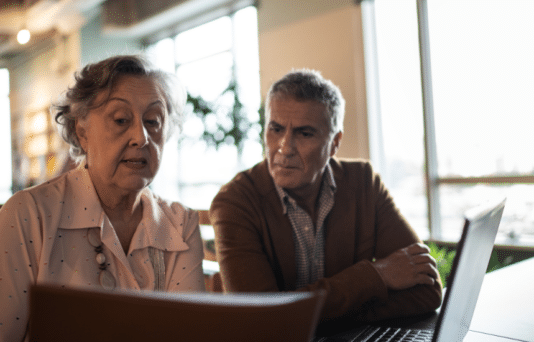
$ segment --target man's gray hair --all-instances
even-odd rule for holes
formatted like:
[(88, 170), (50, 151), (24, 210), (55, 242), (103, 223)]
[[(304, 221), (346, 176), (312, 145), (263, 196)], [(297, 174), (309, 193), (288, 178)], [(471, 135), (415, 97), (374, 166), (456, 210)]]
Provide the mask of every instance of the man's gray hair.
[(298, 101), (302, 101), (311, 100), (316, 101), (324, 105), (330, 118), (330, 129), (331, 133), (336, 134), (343, 131), (343, 123), (345, 111), (345, 101), (338, 87), (329, 80), (324, 79), (319, 71), (306, 69), (292, 70), (271, 86), (268, 92), (266, 102), (266, 114), (270, 116), (270, 102), (272, 98), (289, 96)]

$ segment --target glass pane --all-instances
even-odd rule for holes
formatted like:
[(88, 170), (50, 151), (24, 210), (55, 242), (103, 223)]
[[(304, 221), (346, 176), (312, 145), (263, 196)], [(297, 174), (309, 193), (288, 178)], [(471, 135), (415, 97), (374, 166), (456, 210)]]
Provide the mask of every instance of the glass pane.
[(476, 176), (514, 173), (529, 174), (534, 172), (534, 158), (528, 158), (524, 151), (534, 151), (534, 142), (531, 131), (534, 126), (534, 54), (534, 1), (510, 0), (503, 2), (499, 0), (428, 0), (433, 84), (439, 171), (440, 176)]
[[(225, 17), (197, 28), (185, 32), (175, 37), (177, 69), (178, 77), (192, 96), (199, 96), (210, 102), (216, 101), (218, 112), (212, 118), (222, 114), (226, 106), (234, 99), (230, 97), (218, 98), (228, 86), (235, 74), (237, 80), (240, 99), (248, 110), (250, 121), (258, 120), (257, 110), (260, 104), (257, 20), (256, 8), (250, 7), (237, 12), (233, 19)], [(190, 207), (197, 209), (207, 209), (221, 186), (235, 176), (237, 172), (250, 167), (262, 159), (262, 147), (259, 141), (259, 128), (251, 129), (247, 135), (250, 139), (246, 143), (240, 156), (234, 146), (221, 146), (218, 150), (206, 144), (201, 138), (204, 128), (202, 121), (193, 115), (187, 115), (184, 123), (181, 142), (176, 135), (166, 145), (160, 170), (152, 185), (153, 190), (163, 197), (173, 200), (177, 200)]]
[(195, 96), (202, 96), (205, 100), (214, 101), (229, 85), (232, 75), (233, 58), (231, 53), (225, 52), (208, 58), (186, 64), (179, 67), (177, 73), (180, 81), (186, 85), (188, 92)]
[[(259, 62), (257, 20), (257, 13), (256, 8), (251, 6), (244, 9), (236, 13), (234, 19), (235, 45), (235, 59), (237, 82), (242, 85), (247, 84), (247, 86), (240, 87), (239, 92), (241, 102), (246, 106), (252, 109), (250, 112), (256, 114), (261, 101), (259, 74)], [(258, 120), (258, 117), (251, 117), (251, 120)]]
[(0, 170), (0, 204), (3, 203), (12, 196), (12, 171), (11, 138), (11, 121), (9, 95), (9, 74), (7, 69), (0, 69), (0, 146), (3, 146), (0, 150), (0, 160), (2, 164), (2, 168)]
[(7, 69), (0, 69), (0, 97), (7, 97), (9, 94), (9, 74)]
[(460, 238), (464, 219), (463, 214), (467, 210), (488, 201), (496, 201), (506, 197), (507, 199), (503, 216), (495, 244), (525, 245), (534, 245), (534, 198), (532, 194), (534, 191), (534, 185), (517, 184), (515, 185), (502, 185), (498, 186), (482, 185), (475, 185), (471, 186), (461, 185), (442, 185), (440, 189), (442, 224), (442, 237), (436, 237), (446, 241), (452, 241), (457, 242)]
[(146, 54), (152, 63), (160, 69), (170, 73), (175, 73), (175, 68), (176, 68), (173, 54), (174, 48), (174, 42), (172, 38), (167, 38), (161, 40), (155, 44), (152, 45), (146, 49)]
[(176, 60), (178, 64), (181, 64), (196, 60), (224, 51), (230, 50), (232, 46), (232, 23), (230, 17), (224, 17), (184, 32), (177, 35), (175, 40), (176, 46)]
[(428, 227), (426, 207), (424, 175), (424, 138), (419, 61), (417, 25), (417, 13), (414, 1), (378, 0), (375, 3), (378, 71), (379, 77), (379, 102), (381, 123), (382, 132), (374, 132), (370, 134), (381, 134), (383, 144), (371, 147), (383, 150), (378, 154), (383, 156), (384, 160), (378, 164), (382, 166), (379, 171), (386, 185), (390, 189), (397, 205), (410, 223), (422, 238), (428, 238)]

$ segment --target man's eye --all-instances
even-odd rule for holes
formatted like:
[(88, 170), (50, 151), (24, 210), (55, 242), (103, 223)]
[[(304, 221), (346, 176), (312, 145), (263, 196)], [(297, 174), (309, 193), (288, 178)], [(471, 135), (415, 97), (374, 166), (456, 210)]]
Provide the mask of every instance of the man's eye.
[(116, 123), (120, 125), (123, 125), (127, 123), (127, 119), (123, 118), (119, 118), (114, 120), (115, 122)]
[(303, 137), (312, 137), (313, 135), (313, 133), (309, 132), (302, 131), (301, 134)]
[(270, 126), (270, 130), (278, 133), (279, 131), (280, 133), (281, 129), (280, 127)]

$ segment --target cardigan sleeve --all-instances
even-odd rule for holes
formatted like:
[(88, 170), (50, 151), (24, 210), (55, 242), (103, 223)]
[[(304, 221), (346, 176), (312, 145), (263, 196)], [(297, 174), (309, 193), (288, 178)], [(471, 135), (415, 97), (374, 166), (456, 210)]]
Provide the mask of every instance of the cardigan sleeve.
[[(370, 179), (368, 188), (364, 191), (374, 204), (374, 219), (375, 242), (373, 254), (373, 258), (380, 259), (386, 257), (395, 251), (415, 243), (423, 243), (396, 206), (391, 195), (378, 174), (373, 171), (369, 163), (367, 163), (367, 174), (366, 178)], [(425, 285), (418, 285), (408, 289), (399, 291), (388, 290), (387, 299), (378, 301), (368, 306), (361, 316), (363, 320), (371, 321), (396, 317), (409, 316), (426, 313), (433, 311), (441, 305), (442, 295), (442, 288), (441, 281), (439, 277), (433, 286)]]
[(274, 266), (267, 253), (268, 245), (261, 233), (262, 222), (258, 217), (257, 211), (261, 205), (260, 201), (243, 186), (241, 182), (235, 180), (224, 186), (214, 199), (210, 209), (210, 217), (215, 233), (215, 244), (217, 259), (219, 264), (223, 288), (224, 292), (270, 292), (279, 291)]

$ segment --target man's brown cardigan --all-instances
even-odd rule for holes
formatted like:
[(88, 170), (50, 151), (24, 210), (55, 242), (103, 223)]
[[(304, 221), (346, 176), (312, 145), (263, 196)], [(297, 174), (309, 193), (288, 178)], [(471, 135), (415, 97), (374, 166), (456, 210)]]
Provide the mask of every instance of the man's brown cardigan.
[(395, 206), (392, 198), (377, 174), (367, 161), (342, 161), (333, 158), (330, 162), (337, 187), (334, 205), (326, 220), (325, 263), (325, 278), (303, 288), (296, 289), (296, 263), (292, 229), (288, 216), (284, 215), (280, 199), (276, 191), (265, 160), (248, 170), (240, 173), (220, 190), (211, 205), (210, 215), (215, 231), (216, 250), (221, 272), (224, 291), (232, 292), (310, 291), (318, 289), (326, 289), (327, 297), (322, 315), (323, 321), (345, 315), (349, 315), (362, 320), (374, 320), (425, 313), (437, 309), (441, 303), (441, 282), (436, 282), (435, 286), (418, 285), (407, 290), (397, 291), (389, 290), (374, 266), (372, 260), (383, 258), (395, 251), (420, 240)]

